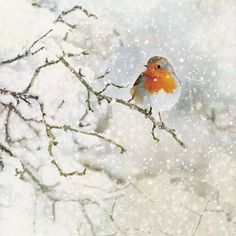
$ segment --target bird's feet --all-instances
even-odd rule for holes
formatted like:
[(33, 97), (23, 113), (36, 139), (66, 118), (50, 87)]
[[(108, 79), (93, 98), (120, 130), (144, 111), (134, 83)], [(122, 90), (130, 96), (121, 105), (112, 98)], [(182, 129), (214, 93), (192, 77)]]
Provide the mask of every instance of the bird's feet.
[(158, 124), (158, 128), (160, 129), (164, 129), (165, 127), (165, 123), (163, 121), (159, 121)]
[(133, 101), (134, 97), (134, 94), (127, 102), (131, 103), (129, 102)]
[(161, 114), (162, 113), (158, 112), (159, 117), (158, 128), (160, 129), (164, 129), (165, 125), (163, 121), (162, 122)]
[(145, 113), (145, 118), (147, 118), (147, 117), (152, 115), (152, 107), (150, 107), (148, 111), (146, 108)]

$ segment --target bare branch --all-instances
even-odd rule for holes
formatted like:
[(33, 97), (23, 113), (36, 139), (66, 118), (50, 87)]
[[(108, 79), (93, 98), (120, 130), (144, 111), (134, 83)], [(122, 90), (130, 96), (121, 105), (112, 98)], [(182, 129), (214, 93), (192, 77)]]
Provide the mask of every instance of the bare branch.
[(62, 11), (62, 12), (58, 17), (56, 20), (56, 22), (58, 18), (63, 17), (77, 10), (79, 10), (83, 12), (85, 12), (83, 13), (89, 17), (92, 17), (96, 19), (99, 18), (94, 14), (89, 12), (81, 6), (75, 5), (77, 6), (75, 6), (72, 8), (66, 11)]
[[(22, 94), (27, 94), (33, 85), (36, 79), (40, 73), (42, 69), (46, 68), (53, 65), (57, 64), (61, 61), (63, 57), (60, 57), (56, 60), (49, 61), (46, 57), (45, 63), (42, 65), (36, 68), (30, 81), (26, 87), (21, 93)], [(82, 51), (82, 52), (76, 54), (68, 53), (63, 52), (63, 56), (71, 57), (75, 57), (83, 55), (88, 55), (90, 54), (86, 51)]]
[(128, 86), (129, 85), (124, 86), (115, 84), (116, 83), (107, 83), (109, 84), (105, 84), (107, 85), (99, 92), (100, 94), (104, 92), (104, 90), (105, 92), (107, 88), (111, 86), (121, 89), (122, 88), (127, 88)]
[[(49, 191), (51, 187), (49, 187), (45, 185), (41, 184), (41, 183), (29, 169), (26, 165), (27, 164), (22, 163), (24, 162), (20, 160), (22, 167), (23, 170), (22, 177), (25, 172), (39, 188), (42, 193), (45, 193)], [(15, 171), (19, 173), (19, 171), (17, 170)]]
[(37, 77), (41, 71), (42, 69), (55, 64), (59, 63), (61, 59), (60, 59), (53, 61), (48, 61), (48, 59), (46, 59), (44, 64), (40, 66), (37, 68), (36, 69), (34, 72), (32, 77), (29, 83), (26, 88), (22, 91), (23, 94), (27, 94), (33, 85)]
[(173, 236), (173, 235), (162, 230), (160, 230), (158, 231), (167, 236)]
[(124, 230), (124, 232), (116, 222), (114, 219), (113, 215), (114, 209), (118, 196), (115, 199), (113, 204), (111, 213), (97, 201), (89, 199), (84, 200), (86, 201), (81, 201), (81, 204), (85, 205), (86, 204), (94, 204), (98, 206), (98, 207), (104, 211), (104, 212), (109, 218), (117, 230), (124, 235), (126, 235), (125, 231), (127, 230)]
[(41, 103), (40, 105), (40, 109), (42, 116), (43, 122), (45, 126), (46, 134), (49, 140), (48, 149), (48, 153), (49, 151), (50, 156), (53, 156), (52, 149), (52, 147), (57, 145), (59, 143), (56, 140), (56, 138), (52, 131), (52, 128), (47, 123), (45, 119), (46, 114), (44, 110), (44, 104)]
[(64, 99), (62, 99), (62, 100), (58, 106), (57, 107), (57, 111), (58, 111), (62, 108), (65, 103)]
[(72, 176), (76, 176), (74, 175), (81, 176), (82, 176), (86, 174), (86, 168), (82, 171), (84, 172), (75, 171), (67, 173), (63, 172), (63, 171), (60, 167), (55, 160), (51, 160), (53, 161), (51, 163), (56, 166), (57, 169), (60, 175), (65, 177)]
[(195, 236), (200, 225), (202, 221), (202, 219), (206, 211), (207, 213), (208, 209), (208, 206), (211, 201), (212, 201), (212, 197), (210, 197), (206, 202), (205, 206), (202, 213), (201, 214), (194, 211), (185, 206), (186, 209), (190, 212), (197, 216), (198, 216), (198, 220), (193, 233), (192, 232), (192, 236)]
[(96, 236), (96, 234), (93, 224), (92, 220), (90, 218), (87, 213), (85, 208), (85, 204), (83, 202), (79, 203), (81, 204), (82, 211), (85, 218), (90, 227), (92, 235), (95, 236)]
[(91, 17), (95, 19), (99, 18), (98, 17), (92, 13), (89, 12), (81, 6), (80, 6), (77, 5), (72, 8), (66, 11), (62, 11), (58, 16), (54, 22), (54, 23), (59, 22), (63, 23), (69, 27), (69, 28), (74, 29), (75, 29), (77, 25), (76, 24), (72, 24), (68, 22), (64, 19), (64, 17), (73, 12), (77, 10), (79, 10), (83, 12), (83, 13), (89, 17)]
[(90, 97), (90, 92), (91, 91), (87, 90), (87, 97), (86, 101), (89, 112), (90, 111), (94, 112), (94, 111), (91, 106)]
[[(18, 108), (11, 103), (8, 104), (1, 102), (0, 103), (5, 109), (11, 110), (11, 112), (17, 115), (20, 119), (24, 121), (27, 126), (38, 136), (39, 132), (36, 128), (33, 127), (31, 123), (33, 122), (36, 123), (41, 123), (42, 121), (43, 120), (38, 120), (31, 118), (26, 118), (18, 109)], [(8, 121), (5, 122), (5, 128), (7, 132), (4, 133), (7, 135), (9, 135), (9, 119), (8, 117)]]
[(120, 153), (123, 154), (126, 150), (123, 146), (117, 143), (111, 139), (103, 136), (102, 135), (95, 132), (79, 131), (80, 133), (88, 135), (95, 136), (104, 140), (107, 141), (107, 142), (112, 144), (119, 148), (120, 148)]
[(22, 60), (20, 59), (27, 57), (31, 55), (34, 55), (40, 51), (44, 49), (44, 47), (42, 47), (33, 52), (32, 53), (32, 48), (41, 40), (47, 36), (52, 30), (51, 28), (50, 30), (43, 35), (38, 39), (33, 42), (28, 49), (27, 49), (21, 54), (19, 54), (15, 57), (14, 58), (5, 60), (0, 62), (0, 65), (9, 64), (10, 64), (18, 60)]
[(10, 109), (8, 109), (6, 118), (4, 126), (5, 126), (5, 142), (9, 144), (7, 145), (11, 145), (12, 141), (11, 136), (10, 138), (9, 123), (11, 121), (9, 121), (11, 113), (11, 111), (12, 111), (10, 107), (8, 108)]
[(85, 127), (90, 125), (88, 124), (84, 124), (82, 123), (88, 114), (88, 109), (86, 109), (84, 114), (79, 120), (79, 125), (78, 125), (80, 128)]
[(36, 96), (23, 92), (17, 92), (8, 90), (4, 88), (0, 88), (0, 94), (7, 95), (11, 95), (17, 102), (18, 104), (20, 100), (24, 101), (25, 103), (30, 104), (30, 101), (29, 103), (28, 99), (32, 99), (37, 100), (38, 98), (38, 96)]
[(69, 27), (69, 28), (74, 29), (75, 29), (77, 25), (75, 24), (71, 24), (66, 21), (61, 17), (59, 17), (54, 21), (55, 23), (58, 22), (63, 23)]
[(49, 33), (53, 31), (53, 29), (51, 29), (48, 31), (38, 39), (33, 42), (29, 48), (30, 51), (40, 40), (41, 40), (46, 37)]
[(89, 52), (85, 51), (83, 51), (79, 53), (67, 53), (63, 52), (63, 55), (70, 58), (71, 57), (76, 57), (84, 55), (85, 56), (89, 55)]
[(104, 74), (97, 77), (98, 81), (99, 79), (103, 79), (106, 75), (108, 75), (110, 72), (109, 68), (107, 68)]
[(155, 201), (148, 196), (149, 195), (139, 189), (135, 184), (131, 183), (128, 184), (131, 186), (138, 192), (145, 197), (145, 198), (153, 203), (155, 203)]
[(7, 148), (7, 147), (0, 143), (0, 150), (8, 154), (9, 156), (14, 157), (14, 155), (11, 150)]

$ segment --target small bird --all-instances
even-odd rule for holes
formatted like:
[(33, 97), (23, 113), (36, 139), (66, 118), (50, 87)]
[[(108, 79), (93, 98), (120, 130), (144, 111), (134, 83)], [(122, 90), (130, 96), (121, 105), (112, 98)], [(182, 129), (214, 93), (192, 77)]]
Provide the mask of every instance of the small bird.
[(180, 97), (181, 91), (181, 83), (177, 77), (171, 65), (166, 58), (159, 56), (155, 56), (150, 58), (145, 66), (147, 68), (144, 72), (139, 75), (130, 91), (132, 96), (131, 100), (145, 108), (149, 108), (156, 112), (160, 113), (162, 111), (170, 110), (178, 101)]

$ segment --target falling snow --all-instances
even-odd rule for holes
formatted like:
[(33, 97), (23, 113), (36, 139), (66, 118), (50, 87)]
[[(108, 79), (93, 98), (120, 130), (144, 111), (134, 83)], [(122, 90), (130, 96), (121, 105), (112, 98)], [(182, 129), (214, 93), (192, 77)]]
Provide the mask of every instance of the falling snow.
[[(147, 236), (177, 235), (186, 236), (236, 236), (236, 84), (235, 76), (236, 68), (236, 5), (234, 0), (205, 1), (199, 0), (138, 0), (90, 0), (0, 0), (0, 112), (0, 235), (41, 236), (49, 235), (68, 236), (114, 236)], [(178, 104), (172, 109), (161, 114), (163, 122), (184, 142), (187, 148), (183, 149), (169, 133), (162, 129), (155, 129), (155, 135), (161, 140), (157, 143), (151, 134), (152, 126), (147, 114), (143, 114), (130, 107), (117, 103), (114, 98), (126, 101), (131, 98), (129, 91), (149, 58), (157, 55), (167, 57), (182, 85), (182, 92)], [(97, 93), (113, 98), (99, 100), (78, 78), (84, 79)], [(77, 77), (64, 63), (61, 58), (65, 58), (77, 73)], [(44, 65), (42, 69), (35, 70)]]

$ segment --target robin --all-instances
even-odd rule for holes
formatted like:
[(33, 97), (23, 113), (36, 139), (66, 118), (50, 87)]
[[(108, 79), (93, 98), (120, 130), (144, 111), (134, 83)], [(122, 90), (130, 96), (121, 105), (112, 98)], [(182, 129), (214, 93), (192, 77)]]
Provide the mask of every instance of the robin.
[(142, 107), (149, 108), (159, 113), (162, 111), (170, 110), (178, 101), (180, 97), (181, 91), (181, 83), (177, 77), (171, 65), (166, 58), (159, 56), (154, 57), (150, 58), (145, 66), (147, 68), (144, 72), (139, 75), (130, 91), (132, 96), (131, 100), (134, 100), (135, 103), (141, 105)]

